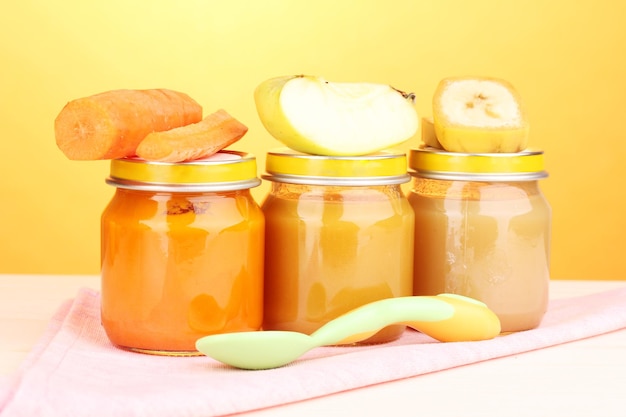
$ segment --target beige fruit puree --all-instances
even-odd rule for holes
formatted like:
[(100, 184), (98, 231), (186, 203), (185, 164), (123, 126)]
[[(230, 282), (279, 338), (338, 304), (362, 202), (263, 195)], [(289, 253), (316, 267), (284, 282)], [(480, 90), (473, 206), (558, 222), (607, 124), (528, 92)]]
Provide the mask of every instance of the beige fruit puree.
[(478, 299), (486, 303), (500, 318), (503, 331), (516, 331), (534, 328), (539, 324), (547, 308), (549, 275), (551, 210), (539, 188), (537, 179), (547, 176), (542, 169), (542, 153), (487, 155), (456, 154), (453, 161), (449, 153), (423, 150), (412, 151), (411, 167), (415, 169), (413, 187), (408, 198), (415, 212), (414, 294), (429, 295), (445, 292), (457, 293)]
[[(369, 166), (356, 158), (323, 158), (270, 154), (268, 158), (268, 172), (274, 172), (266, 178), (273, 181), (271, 192), (262, 206), (266, 221), (264, 330), (287, 330), (311, 333), (330, 320), (352, 309), (375, 300), (412, 294), (413, 224), (414, 214), (400, 187), (399, 182), (406, 182), (406, 160), (403, 154), (381, 162), (392, 165), (378, 173), (376, 157)], [(390, 326), (369, 339), (367, 343), (382, 342), (395, 339), (403, 332), (405, 326)], [(281, 169), (296, 172), (304, 164), (307, 170), (290, 177)], [(378, 180), (372, 180), (371, 175), (379, 175)], [(364, 167), (363, 172), (352, 164)], [(322, 173), (323, 178), (313, 178)]]

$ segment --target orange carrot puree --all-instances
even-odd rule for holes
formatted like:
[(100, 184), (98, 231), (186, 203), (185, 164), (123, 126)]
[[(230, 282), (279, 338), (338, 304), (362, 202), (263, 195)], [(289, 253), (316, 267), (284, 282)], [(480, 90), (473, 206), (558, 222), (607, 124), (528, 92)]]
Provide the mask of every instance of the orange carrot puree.
[(264, 219), (261, 210), (253, 201), (249, 190), (203, 193), (172, 193), (140, 191), (118, 188), (114, 197), (102, 216), (102, 322), (108, 336), (114, 344), (128, 348), (158, 352), (193, 352), (197, 338), (210, 334), (232, 331), (258, 330), (262, 323)]

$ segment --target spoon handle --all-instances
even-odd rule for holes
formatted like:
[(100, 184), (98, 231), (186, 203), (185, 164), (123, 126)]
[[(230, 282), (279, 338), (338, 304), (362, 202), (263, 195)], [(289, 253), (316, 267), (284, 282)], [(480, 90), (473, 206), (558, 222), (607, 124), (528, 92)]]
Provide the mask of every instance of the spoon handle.
[(435, 296), (414, 296), (385, 299), (369, 303), (330, 321), (310, 335), (320, 345), (349, 344), (366, 339), (385, 327), (394, 324), (404, 324), (443, 342), (484, 340), (493, 338), (499, 334), (501, 329), (499, 319), (485, 304), (474, 299), (454, 294), (442, 294)]

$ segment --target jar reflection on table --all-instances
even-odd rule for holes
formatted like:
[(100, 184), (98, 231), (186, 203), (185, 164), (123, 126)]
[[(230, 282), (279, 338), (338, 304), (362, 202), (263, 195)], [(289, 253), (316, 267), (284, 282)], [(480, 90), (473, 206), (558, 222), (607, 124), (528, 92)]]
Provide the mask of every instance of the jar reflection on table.
[[(412, 294), (413, 212), (399, 185), (407, 180), (405, 155), (380, 155), (373, 157), (331, 158), (278, 152), (268, 154), (268, 179), (272, 181), (272, 189), (262, 205), (266, 220), (264, 329), (297, 331), (309, 334), (333, 318), (362, 305), (376, 300)], [(384, 342), (400, 337), (405, 327), (397, 325), (385, 328), (364, 343)], [(367, 167), (363, 160), (375, 158), (370, 167), (362, 171), (354, 166)], [(380, 169), (376, 167), (376, 160), (384, 160)]]
[(486, 154), (454, 154), (428, 149), (412, 150), (410, 163), (415, 178), (408, 198), (416, 213), (415, 228), (414, 290), (415, 295), (431, 295), (443, 292), (462, 294), (485, 302), (500, 318), (503, 332), (532, 329), (539, 325), (547, 309), (548, 295), (551, 228), (551, 210), (539, 187), (538, 180), (546, 177), (541, 152), (490, 155)]
[[(259, 330), (262, 320), (262, 295), (264, 220), (260, 208), (252, 198), (249, 188), (258, 184), (255, 161), (252, 157), (236, 153), (226, 153), (210, 160), (193, 164), (152, 164), (136, 160), (112, 160), (112, 176), (107, 182), (117, 187), (114, 197), (102, 215), (102, 323), (109, 338), (116, 345), (138, 351), (161, 354), (196, 354), (195, 343), (198, 338), (211, 334), (232, 331)], [(186, 181), (195, 177), (194, 184), (180, 184), (182, 178)], [(148, 179), (162, 182), (149, 184)]]

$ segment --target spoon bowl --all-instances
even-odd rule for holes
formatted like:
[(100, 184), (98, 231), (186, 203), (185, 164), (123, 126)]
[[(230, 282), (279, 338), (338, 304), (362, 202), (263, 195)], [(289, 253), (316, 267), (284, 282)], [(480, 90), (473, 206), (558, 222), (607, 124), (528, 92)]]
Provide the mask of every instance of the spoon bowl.
[(251, 331), (249, 332), (242, 332), (218, 334), (204, 337), (197, 342), (196, 346), (199, 351), (221, 362), (237, 368), (246, 369), (266, 369), (280, 367), (293, 361), (311, 349), (318, 346), (315, 340), (308, 335), (303, 333), (288, 331)]

